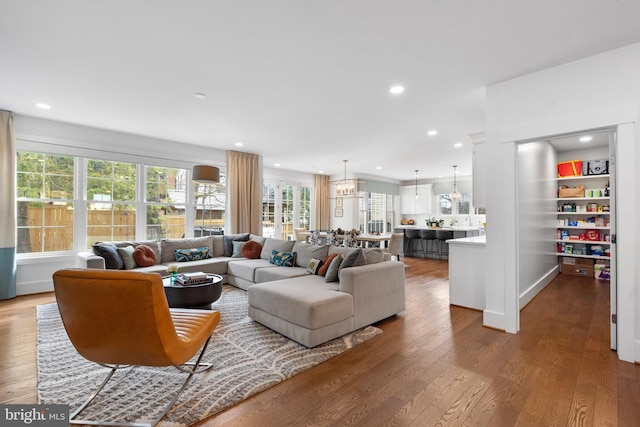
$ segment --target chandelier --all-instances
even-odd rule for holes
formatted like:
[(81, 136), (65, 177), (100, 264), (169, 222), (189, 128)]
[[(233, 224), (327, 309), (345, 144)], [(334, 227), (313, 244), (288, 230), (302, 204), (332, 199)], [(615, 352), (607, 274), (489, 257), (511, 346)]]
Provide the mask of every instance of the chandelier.
[(335, 193), (337, 198), (345, 198), (356, 197), (358, 191), (362, 189), (358, 186), (363, 181), (353, 178), (347, 178), (347, 166), (348, 160), (343, 160), (344, 164), (344, 178), (336, 181), (332, 181), (336, 188)]

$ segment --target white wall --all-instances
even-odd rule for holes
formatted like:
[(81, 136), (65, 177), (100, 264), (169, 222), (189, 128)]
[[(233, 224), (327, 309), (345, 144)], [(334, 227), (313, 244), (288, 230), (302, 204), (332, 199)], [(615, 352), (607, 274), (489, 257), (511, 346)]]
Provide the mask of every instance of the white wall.
[(556, 238), (556, 223), (554, 214), (557, 204), (554, 199), (557, 195), (556, 169), (557, 159), (555, 149), (546, 141), (522, 143), (517, 145), (517, 188), (518, 216), (517, 220), (518, 240), (518, 286), (519, 308), (523, 307), (549, 283), (558, 273), (557, 255), (553, 255), (556, 250), (556, 245), (552, 240)]
[(636, 147), (640, 140), (640, 128), (638, 124), (638, 108), (640, 97), (640, 43), (490, 86), (487, 90), (487, 185), (491, 190), (487, 195), (488, 228), (487, 233), (487, 251), (492, 255), (488, 261), (487, 302), (484, 319), (486, 325), (514, 332), (518, 329), (518, 296), (515, 286), (517, 281), (515, 252), (517, 248), (516, 229), (515, 168), (510, 166), (516, 158), (514, 141), (527, 140), (558, 134), (619, 125), (617, 161), (617, 191), (620, 196), (617, 207), (618, 237), (618, 355), (623, 360), (640, 362), (640, 314), (639, 294), (640, 290), (640, 268), (637, 263), (640, 234), (636, 222), (640, 212), (640, 201), (638, 194), (640, 151)]

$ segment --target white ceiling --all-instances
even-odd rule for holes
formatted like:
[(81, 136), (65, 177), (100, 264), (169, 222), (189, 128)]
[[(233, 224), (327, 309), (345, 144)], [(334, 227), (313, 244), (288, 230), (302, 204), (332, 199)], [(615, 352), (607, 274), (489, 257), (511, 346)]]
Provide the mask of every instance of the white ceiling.
[[(343, 174), (343, 159), (349, 159), (349, 171), (411, 181), (417, 168), (421, 178), (451, 176), (455, 163), (461, 176), (471, 172), (471, 144), (467, 135), (484, 131), (484, 86), (640, 41), (640, 0), (526, 0), (402, 0), (312, 0), (228, 1), (118, 0), (102, 1), (70, 0), (0, 0), (0, 108), (26, 115), (214, 147), (226, 150), (243, 141), (242, 150), (261, 154), (267, 167), (279, 162), (281, 168), (312, 173)], [(405, 94), (394, 96), (387, 91), (395, 83), (406, 86)], [(47, 111), (34, 107), (38, 101), (53, 106)], [(428, 129), (438, 129), (438, 136), (427, 137)], [(206, 93), (206, 99), (195, 99), (193, 93)], [(453, 148), (454, 142), (463, 142), (463, 148)]]

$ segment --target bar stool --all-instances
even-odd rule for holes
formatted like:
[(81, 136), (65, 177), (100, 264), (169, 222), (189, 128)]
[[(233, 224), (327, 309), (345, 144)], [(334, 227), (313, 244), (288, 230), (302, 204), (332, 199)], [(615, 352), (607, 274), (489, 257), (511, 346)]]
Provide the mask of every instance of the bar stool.
[(447, 230), (436, 230), (435, 235), (436, 233), (436, 238), (438, 245), (438, 255), (441, 260), (442, 258), (443, 250), (443, 245), (447, 244), (448, 245), (445, 240), (453, 239), (453, 235), (454, 235), (453, 231)]
[[(423, 253), (427, 258), (429, 253), (433, 253), (433, 245), (436, 241), (436, 230), (428, 230), (422, 229), (419, 230), (420, 238), (425, 241), (423, 248)], [(430, 241), (432, 250), (429, 252), (429, 245)]]
[[(406, 240), (405, 251), (405, 257), (408, 252), (406, 247), (410, 247), (412, 256), (416, 256), (413, 253), (413, 241), (417, 240), (420, 244), (421, 248), (422, 246), (422, 242), (419, 231), (415, 229), (405, 229), (405, 236)], [(424, 248), (422, 248), (423, 254), (424, 252)]]

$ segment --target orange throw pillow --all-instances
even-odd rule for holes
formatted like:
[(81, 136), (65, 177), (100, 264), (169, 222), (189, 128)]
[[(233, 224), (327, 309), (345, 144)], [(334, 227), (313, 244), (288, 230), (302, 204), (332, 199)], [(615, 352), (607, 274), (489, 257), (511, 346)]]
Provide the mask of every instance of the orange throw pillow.
[(262, 245), (256, 241), (250, 240), (242, 245), (241, 252), (242, 256), (249, 259), (256, 259), (260, 258), (261, 253), (262, 249)]
[(322, 264), (318, 269), (316, 274), (320, 275), (321, 276), (325, 276), (328, 269), (330, 265), (332, 260), (339, 254), (336, 253), (331, 253), (333, 254), (329, 254), (323, 261)]
[(133, 257), (137, 265), (141, 267), (153, 266), (156, 262), (156, 256), (154, 251), (149, 246), (143, 245), (139, 245), (134, 248)]

